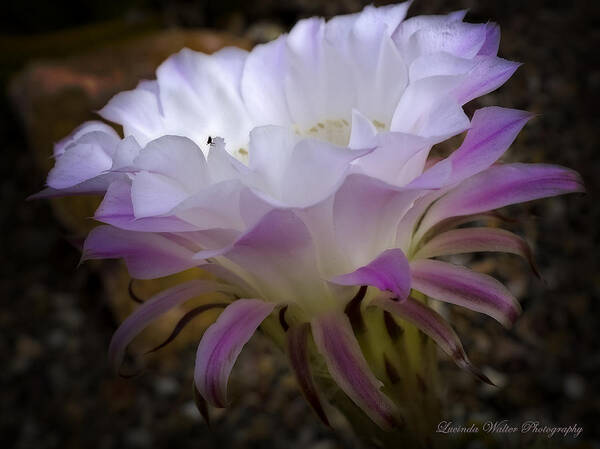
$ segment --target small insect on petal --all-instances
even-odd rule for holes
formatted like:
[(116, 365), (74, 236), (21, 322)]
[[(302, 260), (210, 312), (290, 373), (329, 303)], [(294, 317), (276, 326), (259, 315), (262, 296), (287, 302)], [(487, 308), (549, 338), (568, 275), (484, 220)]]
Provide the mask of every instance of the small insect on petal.
[(411, 262), (412, 282), (414, 289), (432, 298), (465, 307), (469, 309), (489, 315), (507, 327), (514, 322), (521, 311), (519, 303), (504, 285), (492, 277), (484, 274), (478, 273), (466, 268), (437, 260), (422, 259)]

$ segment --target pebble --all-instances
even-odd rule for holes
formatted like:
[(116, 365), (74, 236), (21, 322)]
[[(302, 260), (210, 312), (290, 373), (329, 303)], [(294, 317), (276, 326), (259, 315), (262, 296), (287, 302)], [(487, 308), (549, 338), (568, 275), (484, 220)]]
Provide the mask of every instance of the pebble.
[(578, 399), (580, 398), (585, 394), (586, 386), (584, 378), (577, 374), (570, 374), (565, 378), (564, 385), (564, 389), (565, 393), (569, 398), (574, 399)]
[(192, 401), (187, 401), (181, 406), (180, 411), (181, 415), (188, 419), (195, 421), (201, 421), (202, 417), (196, 406), (196, 404)]
[(154, 382), (154, 388), (156, 392), (160, 395), (165, 396), (170, 396), (174, 395), (179, 392), (180, 388), (179, 382), (172, 377), (158, 377)]
[(31, 363), (40, 357), (43, 351), (42, 345), (35, 339), (27, 335), (22, 335), (17, 338), (16, 345), (16, 353), (12, 363), (12, 370), (16, 373), (22, 372), (28, 369)]
[(144, 428), (138, 428), (130, 431), (125, 435), (126, 444), (128, 447), (137, 448), (146, 448), (151, 446), (152, 442), (152, 437), (149, 431)]

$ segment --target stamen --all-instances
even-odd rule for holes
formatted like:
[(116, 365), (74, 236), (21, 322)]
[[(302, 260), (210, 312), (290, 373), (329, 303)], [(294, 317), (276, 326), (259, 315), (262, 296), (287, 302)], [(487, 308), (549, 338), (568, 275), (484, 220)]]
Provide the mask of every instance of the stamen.
[(138, 295), (137, 296), (133, 290), (133, 285), (134, 279), (131, 279), (128, 286), (128, 290), (130, 298), (134, 301), (140, 304), (142, 304), (144, 301)]
[(279, 312), (279, 321), (284, 331), (287, 332), (289, 328), (289, 326), (285, 318), (285, 313), (289, 307), (286, 305), (280, 309)]
[(385, 327), (392, 341), (396, 341), (399, 338), (404, 334), (404, 330), (396, 321), (393, 317), (391, 313), (385, 310), (383, 314)]
[(225, 308), (229, 304), (225, 303), (210, 303), (195, 308), (187, 312), (179, 321), (176, 325), (174, 329), (167, 339), (162, 343), (150, 350), (144, 354), (148, 354), (156, 351), (162, 348), (174, 340), (190, 321), (197, 316), (202, 313), (206, 311), (211, 309), (220, 307)]

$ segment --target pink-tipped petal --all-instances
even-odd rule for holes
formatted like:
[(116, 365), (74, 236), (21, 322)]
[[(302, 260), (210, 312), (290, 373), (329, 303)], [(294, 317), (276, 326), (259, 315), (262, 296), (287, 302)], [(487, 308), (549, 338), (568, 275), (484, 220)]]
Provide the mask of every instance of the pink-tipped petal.
[(521, 64), (517, 62), (511, 61), (496, 57), (476, 56), (473, 61), (474, 65), (468, 73), (466, 74), (462, 84), (453, 92), (460, 104), (464, 104), (473, 99), (493, 91), (505, 83), (511, 77)]
[(452, 162), (452, 174), (448, 184), (454, 183), (476, 174), (486, 169), (499, 159), (515, 139), (525, 124), (531, 119), (532, 115), (526, 111), (497, 107), (486, 107), (476, 111), (471, 122), (471, 126), (462, 144), (449, 158)]
[(494, 165), (476, 175), (465, 180), (439, 200), (430, 208), (419, 227), (418, 236), (422, 236), (432, 226), (444, 219), (451, 217), (475, 214), (492, 210), (509, 205), (568, 193), (585, 191), (580, 177), (575, 171), (554, 165), (513, 163), (513, 164)]
[(99, 195), (104, 193), (112, 182), (122, 177), (124, 175), (112, 173), (106, 173), (87, 180), (68, 188), (57, 189), (50, 187), (46, 188), (39, 192), (29, 196), (27, 199), (30, 200), (81, 195)]
[(118, 258), (123, 258), (127, 264), (128, 270), (132, 277), (140, 279), (150, 279), (174, 274), (193, 267), (201, 263), (200, 261), (193, 259), (194, 252), (169, 238), (168, 234), (128, 231), (106, 225), (97, 227), (92, 230), (85, 241), (82, 257), (82, 261), (93, 259)]
[(410, 266), (402, 250), (398, 249), (391, 249), (383, 252), (368, 264), (350, 273), (339, 275), (331, 279), (331, 282), (342, 285), (367, 285), (374, 286), (383, 291), (391, 291), (398, 299), (402, 300), (406, 298), (410, 291)]
[(466, 268), (448, 263), (435, 260), (416, 260), (411, 262), (412, 282), (412, 287), (416, 290), (435, 299), (458, 305), (490, 316), (506, 326), (512, 324), (520, 313), (521, 309), (518, 302), (505, 286), (491, 276), (475, 272)]
[(163, 291), (141, 304), (119, 327), (113, 335), (109, 348), (109, 360), (112, 367), (117, 372), (123, 360), (126, 347), (138, 334), (155, 320), (165, 313), (173, 308), (194, 297), (202, 294), (215, 291), (224, 292), (231, 292), (232, 288), (223, 284), (211, 281), (201, 280), (196, 280), (179, 284), (174, 287)]
[(225, 407), (227, 403), (227, 384), (230, 373), (241, 350), (262, 322), (272, 311), (275, 305), (256, 299), (241, 299), (235, 301), (222, 312), (216, 322), (209, 327), (204, 334), (197, 350), (194, 380), (196, 387), (200, 393), (208, 402), (217, 407)]
[(381, 390), (382, 384), (372, 373), (362, 353), (359, 345), (353, 333), (350, 322), (346, 315), (336, 313), (313, 319), (311, 323), (314, 340), (319, 351), (325, 359), (329, 372), (334, 380), (356, 405), (362, 409), (374, 422), (384, 429), (391, 429), (398, 424), (397, 410), (393, 403)]
[(452, 164), (450, 160), (446, 159), (441, 161), (430, 167), (426, 167), (424, 172), (411, 181), (406, 187), (410, 189), (437, 190), (441, 188), (447, 184), (452, 174)]
[(482, 376), (480, 371), (472, 365), (467, 356), (460, 340), (456, 333), (443, 317), (429, 307), (410, 297), (401, 302), (380, 297), (373, 300), (371, 304), (400, 317), (414, 325), (436, 342), (445, 353), (449, 355), (458, 366), (469, 370), (481, 379), (485, 381), (489, 382), (485, 376)]
[[(484, 212), (477, 214), (455, 217), (448, 218), (441, 221), (429, 229), (429, 230), (425, 235), (426, 240), (432, 236), (434, 236), (455, 228), (464, 224), (476, 222), (493, 225), (498, 222), (507, 223), (515, 223), (518, 221), (494, 211)], [(413, 243), (417, 244), (420, 242), (415, 242)]]
[(484, 44), (483, 44), (478, 53), (478, 55), (493, 56), (497, 55), (499, 47), (500, 35), (500, 29), (499, 25), (493, 22), (488, 22), (485, 27), (486, 32)]
[(515, 254), (520, 256), (529, 262), (534, 272), (537, 274), (531, 249), (525, 240), (518, 236), (508, 231), (502, 229), (483, 227), (473, 228), (455, 229), (436, 235), (417, 251), (414, 258), (419, 259), (431, 258), (456, 254), (476, 252), (502, 252)]

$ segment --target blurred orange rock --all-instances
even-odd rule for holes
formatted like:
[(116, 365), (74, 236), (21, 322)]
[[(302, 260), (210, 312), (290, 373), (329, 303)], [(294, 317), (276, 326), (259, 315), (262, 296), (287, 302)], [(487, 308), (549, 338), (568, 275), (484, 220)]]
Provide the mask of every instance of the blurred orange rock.
[[(113, 95), (121, 91), (134, 88), (140, 79), (153, 79), (156, 67), (170, 55), (185, 47), (204, 52), (211, 53), (227, 46), (236, 46), (247, 49), (251, 48), (251, 42), (223, 33), (206, 30), (165, 30), (101, 46), (91, 51), (54, 60), (34, 60), (28, 63), (24, 69), (11, 80), (9, 94), (23, 122), (32, 152), (40, 168), (40, 190), (45, 176), (53, 164), (52, 153), (52, 144), (64, 137), (85, 120), (98, 119), (93, 111), (100, 109)], [(53, 199), (52, 204), (57, 217), (70, 232), (78, 236), (83, 236), (98, 223), (90, 219), (101, 198), (87, 196)], [(136, 307), (128, 292), (129, 276), (123, 264), (94, 263), (101, 272), (108, 292), (111, 305), (120, 322)], [(215, 296), (204, 295), (189, 304), (171, 312), (135, 342), (134, 349), (146, 350), (158, 344), (167, 337), (181, 315), (194, 304), (216, 300)], [(151, 281), (136, 281), (135, 288), (138, 295), (145, 298), (178, 282), (190, 279), (209, 276), (200, 270), (190, 270), (178, 275)], [(170, 348), (175, 348), (192, 339), (197, 340), (200, 333), (186, 329)], [(193, 324), (196, 329), (205, 327), (215, 318), (213, 312), (194, 320)]]

